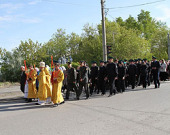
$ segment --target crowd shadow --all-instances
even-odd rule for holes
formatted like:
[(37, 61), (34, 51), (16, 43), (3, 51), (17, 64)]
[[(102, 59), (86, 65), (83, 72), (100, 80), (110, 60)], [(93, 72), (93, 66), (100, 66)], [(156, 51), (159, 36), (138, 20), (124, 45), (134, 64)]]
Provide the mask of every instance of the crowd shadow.
[(157, 89), (150, 87), (149, 87), (145, 89), (141, 87), (136, 89), (131, 89), (130, 87), (126, 89), (125, 92), (131, 92), (135, 91), (133, 92), (142, 91), (155, 90)]
[(51, 105), (47, 105), (49, 104), (45, 105), (36, 105), (37, 100), (36, 102), (36, 100), (32, 102), (27, 103), (24, 98), (20, 97), (16, 97), (18, 98), (10, 98), (4, 99), (0, 99), (0, 112), (4, 112), (17, 111), (24, 110), (35, 109), (46, 108), (50, 108), (54, 106)]
[[(49, 108), (53, 108), (53, 105), (48, 105), (50, 104), (44, 105), (36, 105), (37, 100), (34, 101), (29, 103), (26, 103), (25, 99), (22, 97), (14, 97), (16, 98), (12, 98), (0, 99), (0, 112), (16, 111), (25, 110), (34, 109)], [(76, 95), (75, 92), (71, 92), (70, 94), (70, 98), (69, 100), (65, 100), (66, 104), (68, 102), (73, 102), (87, 100), (85, 94), (85, 92), (83, 91), (79, 101), (76, 99)], [(125, 94), (127, 92), (132, 92), (145, 91), (154, 90), (158, 90), (160, 89), (155, 89), (154, 86), (146, 87), (148, 88), (144, 89), (140, 86), (136, 87), (138, 88), (132, 89), (129, 87), (125, 90)], [(109, 90), (106, 90), (106, 95), (102, 96), (100, 92), (100, 94), (97, 94), (96, 92), (91, 96), (88, 98), (91, 100), (93, 100), (101, 98), (108, 98), (109, 92)], [(162, 82), (165, 83), (170, 83), (170, 82)]]

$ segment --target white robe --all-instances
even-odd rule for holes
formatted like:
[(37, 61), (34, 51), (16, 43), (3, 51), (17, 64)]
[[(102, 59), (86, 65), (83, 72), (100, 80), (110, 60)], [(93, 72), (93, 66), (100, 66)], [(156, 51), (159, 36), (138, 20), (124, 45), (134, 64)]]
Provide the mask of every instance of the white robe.
[(27, 98), (28, 96), (28, 82), (26, 81), (24, 92), (24, 98)]
[(38, 104), (41, 105), (47, 104), (51, 103), (51, 97), (50, 97), (45, 100), (39, 100), (38, 98)]

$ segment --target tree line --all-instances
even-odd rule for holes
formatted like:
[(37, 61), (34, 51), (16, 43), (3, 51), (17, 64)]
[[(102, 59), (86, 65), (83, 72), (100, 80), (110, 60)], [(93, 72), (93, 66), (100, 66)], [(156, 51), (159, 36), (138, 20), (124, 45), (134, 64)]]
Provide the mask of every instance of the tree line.
[[(86, 60), (89, 65), (92, 60), (97, 61), (102, 60), (102, 26), (100, 22), (99, 24), (95, 26), (88, 24), (84, 25), (82, 34), (80, 35), (75, 33), (67, 34), (64, 29), (59, 29), (54, 33), (49, 41), (45, 43), (33, 42), (30, 38), (26, 41), (21, 41), (18, 47), (14, 48), (12, 51), (8, 51), (3, 48), (0, 48), (0, 57), (1, 55), (0, 63), (0, 67), (1, 75), (0, 77), (1, 81), (8, 81), (15, 82), (19, 80), (20, 74), (20, 66), (24, 64), (23, 60), (26, 60), (28, 64), (34, 64), (39, 67), (39, 61), (44, 61), (49, 66), (51, 62), (51, 54), (54, 58), (54, 60), (58, 60), (61, 56), (72, 57), (74, 62), (77, 62), (81, 60)], [(168, 47), (167, 34), (169, 31), (169, 29), (165, 23), (158, 21), (151, 17), (150, 12), (148, 11), (141, 10), (140, 14), (138, 14), (136, 18), (130, 16), (124, 21), (120, 16), (114, 20), (108, 20), (106, 17), (106, 35), (107, 45), (112, 45), (112, 52), (111, 56), (122, 60), (125, 59), (144, 58), (151, 59), (152, 54), (159, 59), (168, 59)]]

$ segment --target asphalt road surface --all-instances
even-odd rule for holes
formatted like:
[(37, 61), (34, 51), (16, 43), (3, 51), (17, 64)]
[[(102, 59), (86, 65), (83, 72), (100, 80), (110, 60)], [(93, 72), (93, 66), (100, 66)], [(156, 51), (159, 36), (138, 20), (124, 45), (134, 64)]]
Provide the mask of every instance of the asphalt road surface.
[[(84, 100), (83, 96), (80, 101), (76, 101), (72, 99), (64, 104), (54, 108), (51, 106), (36, 106), (34, 102), (30, 103), (26, 103), (22, 97), (22, 93), (20, 91), (20, 95), (14, 95), (10, 97), (8, 93), (8, 98), (2, 97), (0, 99), (0, 135), (67, 135), (170, 135), (170, 82), (163, 82), (160, 89), (153, 89), (154, 86), (151, 86), (144, 91), (140, 86), (134, 90), (127, 90), (125, 93), (116, 95), (111, 97), (96, 95), (92, 96), (89, 100)], [(19, 93), (19, 88), (17, 85), (15, 88), (11, 87), (14, 91)], [(2, 89), (0, 89), (1, 93), (0, 94), (3, 94)], [(70, 95), (73, 97), (76, 95), (72, 94)]]

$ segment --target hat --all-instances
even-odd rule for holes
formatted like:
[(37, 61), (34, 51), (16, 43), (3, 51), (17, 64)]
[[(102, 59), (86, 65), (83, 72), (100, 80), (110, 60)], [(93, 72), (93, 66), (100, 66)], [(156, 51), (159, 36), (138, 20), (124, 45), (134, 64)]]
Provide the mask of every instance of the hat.
[(130, 58), (129, 62), (133, 62), (132, 58), (131, 60)]
[(139, 61), (139, 59), (134, 59), (135, 62)]
[(156, 57), (154, 56), (152, 56), (152, 59), (156, 59)]
[(95, 64), (96, 64), (96, 61), (93, 61), (90, 63)]
[(144, 58), (143, 61), (146, 61), (148, 59)]
[(100, 60), (100, 63), (104, 63), (104, 61), (102, 60)]
[(72, 64), (70, 63), (72, 62), (67, 62), (68, 65)]
[(122, 64), (122, 61), (120, 60), (119, 59), (118, 64)]
[(142, 60), (140, 59), (142, 58), (138, 58), (138, 61)]
[(80, 63), (83, 63), (85, 61), (80, 61)]
[(128, 59), (124, 59), (125, 63), (127, 60)]
[(57, 66), (60, 66), (60, 63), (56, 63), (53, 65)]
[(109, 60), (114, 58), (110, 56), (108, 58)]
[(40, 67), (45, 67), (45, 62), (40, 62)]

